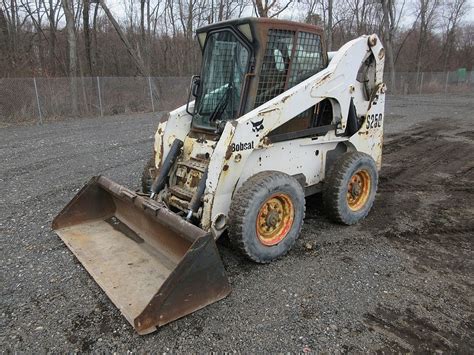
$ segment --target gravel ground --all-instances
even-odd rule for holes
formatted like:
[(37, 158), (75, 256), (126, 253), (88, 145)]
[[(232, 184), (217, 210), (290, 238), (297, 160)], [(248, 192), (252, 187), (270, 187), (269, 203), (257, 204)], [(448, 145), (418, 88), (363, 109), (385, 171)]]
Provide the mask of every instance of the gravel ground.
[(0, 346), (2, 350), (83, 351), (264, 351), (415, 351), (472, 353), (474, 348), (473, 323), (474, 148), (474, 95), (389, 97), (386, 112), (386, 136), (379, 192), (373, 210), (361, 224), (349, 227), (332, 224), (324, 216), (319, 195), (308, 199), (306, 224), (295, 248), (284, 258), (268, 265), (256, 265), (235, 254), (224, 239), (218, 245), (234, 291), (227, 298), (166, 326), (149, 336), (138, 336), (50, 227), (51, 220), (92, 175), (103, 174), (126, 186), (138, 188), (141, 171), (152, 150), (152, 137), (159, 117), (149, 115), (57, 122), (41, 126), (7, 127), (0, 130), (0, 253), (1, 291)]

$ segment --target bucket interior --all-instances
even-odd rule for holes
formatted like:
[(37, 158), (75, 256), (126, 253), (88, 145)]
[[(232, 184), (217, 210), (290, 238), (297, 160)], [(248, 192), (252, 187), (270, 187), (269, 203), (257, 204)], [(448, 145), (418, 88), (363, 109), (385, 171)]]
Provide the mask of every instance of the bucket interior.
[(191, 241), (158, 221), (154, 215), (147, 213), (135, 202), (123, 199), (98, 184), (88, 187), (77, 196), (53, 222), (53, 228), (133, 326), (135, 319), (144, 309), (182, 259), (192, 244)]

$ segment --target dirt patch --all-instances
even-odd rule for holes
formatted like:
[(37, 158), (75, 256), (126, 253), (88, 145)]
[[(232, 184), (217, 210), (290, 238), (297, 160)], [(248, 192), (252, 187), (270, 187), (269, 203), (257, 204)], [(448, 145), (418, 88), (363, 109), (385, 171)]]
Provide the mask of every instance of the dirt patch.
[[(382, 237), (409, 256), (410, 277), (403, 280), (403, 287), (426, 293), (406, 308), (391, 304), (379, 304), (376, 310), (365, 315), (366, 323), (371, 331), (379, 333), (392, 340), (385, 349), (389, 351), (457, 351), (466, 352), (473, 347), (472, 301), (473, 293), (474, 249), (474, 151), (472, 141), (466, 141), (458, 137), (471, 137), (467, 132), (458, 133), (458, 128), (442, 119), (430, 121), (430, 125), (393, 136), (384, 151), (384, 166), (380, 177), (379, 194), (373, 210), (365, 227), (377, 237)], [(447, 330), (444, 326), (439, 327), (440, 318), (451, 325)], [(420, 282), (436, 285), (436, 288), (420, 287)]]

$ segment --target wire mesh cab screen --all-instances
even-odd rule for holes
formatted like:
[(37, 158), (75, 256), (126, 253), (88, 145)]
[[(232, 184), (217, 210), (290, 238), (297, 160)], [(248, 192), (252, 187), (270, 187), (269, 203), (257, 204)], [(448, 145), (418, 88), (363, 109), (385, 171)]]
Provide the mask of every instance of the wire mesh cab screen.
[(268, 41), (266, 47), (259, 80), (255, 105), (257, 107), (317, 73), (324, 67), (320, 36), (314, 33), (298, 31), (270, 29), (268, 35)]

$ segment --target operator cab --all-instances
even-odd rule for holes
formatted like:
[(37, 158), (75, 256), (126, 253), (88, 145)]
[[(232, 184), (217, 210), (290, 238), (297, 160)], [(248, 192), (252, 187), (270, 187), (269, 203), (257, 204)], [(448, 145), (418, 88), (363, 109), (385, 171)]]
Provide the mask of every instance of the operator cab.
[[(320, 27), (288, 21), (263, 18), (243, 18), (205, 26), (197, 30), (197, 36), (202, 52), (202, 64), (200, 76), (193, 76), (190, 93), (195, 97), (195, 104), (191, 112), (188, 98), (188, 111), (193, 117), (193, 130), (221, 134), (226, 122), (237, 118), (268, 101), (315, 74), (327, 66), (327, 59), (322, 36), (323, 32)], [(290, 123), (299, 129), (312, 126), (315, 120), (316, 106)], [(282, 126), (279, 130), (289, 129)]]

